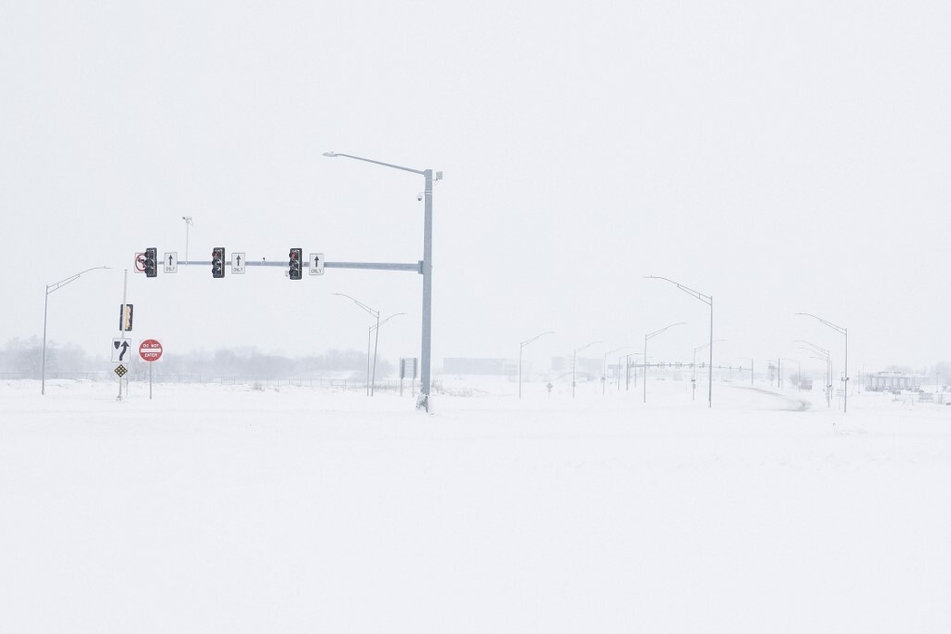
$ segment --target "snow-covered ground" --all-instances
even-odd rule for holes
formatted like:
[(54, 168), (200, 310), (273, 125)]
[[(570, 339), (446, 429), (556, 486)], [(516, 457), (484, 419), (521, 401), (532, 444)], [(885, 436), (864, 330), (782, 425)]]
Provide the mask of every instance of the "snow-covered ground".
[(541, 382), (526, 383), (519, 402), (512, 382), (478, 384), (447, 379), (430, 416), (415, 412), (411, 396), (280, 388), (156, 385), (150, 401), (147, 384), (132, 384), (128, 398), (118, 402), (116, 383), (48, 382), (44, 397), (36, 381), (0, 382), (0, 632), (951, 632), (951, 504), (951, 407), (880, 394), (853, 394), (846, 415), (812, 393), (805, 410), (797, 392), (771, 393), (769, 385), (714, 384), (714, 409), (707, 408), (705, 385), (692, 400), (682, 382), (651, 382), (645, 405), (640, 385), (624, 392), (581, 383), (575, 399), (562, 385), (549, 398)]

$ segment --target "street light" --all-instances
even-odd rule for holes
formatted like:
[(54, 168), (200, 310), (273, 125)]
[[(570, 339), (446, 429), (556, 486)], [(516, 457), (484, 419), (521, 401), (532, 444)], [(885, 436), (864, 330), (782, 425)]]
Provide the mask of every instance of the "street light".
[(554, 334), (554, 331), (547, 331), (520, 343), (519, 359), (518, 366), (518, 398), (521, 399), (522, 393), (521, 387), (522, 379), (522, 366), (523, 348), (542, 337), (549, 334)]
[(709, 362), (709, 386), (708, 395), (709, 407), (712, 407), (712, 380), (713, 358), (713, 297), (694, 290), (667, 278), (656, 276), (644, 276), (649, 279), (660, 279), (669, 282), (688, 294), (709, 305), (710, 309), (710, 329)]
[[(376, 338), (378, 343), (379, 328), (395, 317), (405, 315), (406, 313), (401, 312), (392, 315), (381, 321), (375, 326), (371, 325), (368, 329), (368, 350), (369, 350), (370, 335), (376, 330)], [(371, 380), (371, 396), (373, 395), (373, 391), (375, 388), (375, 374), (377, 362), (377, 350), (374, 346), (373, 369)]]
[(645, 373), (643, 391), (644, 404), (646, 403), (647, 387), (647, 369), (648, 365), (647, 346), (648, 341), (669, 329), (675, 326), (681, 325), (685, 325), (686, 322), (676, 322), (656, 331), (646, 334), (644, 342), (644, 363)]
[(795, 315), (802, 316), (809, 316), (830, 328), (843, 335), (845, 340), (844, 359), (844, 376), (843, 380), (844, 388), (844, 392), (843, 413), (847, 413), (847, 407), (848, 385), (849, 378), (848, 371), (848, 332), (847, 328), (842, 327), (812, 314), (808, 313), (797, 312)]
[(84, 274), (90, 271), (99, 269), (110, 270), (112, 267), (102, 266), (87, 269), (73, 275), (60, 281), (47, 285), (45, 290), (44, 311), (43, 340), (42, 354), (41, 387), (41, 395), (45, 395), (46, 364), (48, 308), (48, 298), (50, 294), (74, 281)]
[(695, 400), (696, 380), (696, 356), (697, 352), (706, 348), (712, 346), (713, 343), (722, 342), (726, 339), (719, 339), (708, 343), (698, 347), (694, 348), (693, 355), (692, 368), (693, 400)]
[(422, 175), (425, 179), (424, 194), (425, 201), (424, 216), (423, 258), (420, 262), (420, 272), (423, 277), (421, 353), (421, 388), (416, 407), (429, 413), (429, 401), (431, 389), (431, 371), (430, 367), (431, 353), (432, 285), (432, 191), (434, 182), (442, 179), (444, 173), (430, 169), (419, 170), (352, 155), (333, 152), (322, 153), (327, 157), (343, 157)]
[(574, 350), (572, 358), (572, 398), (576, 397), (575, 396), (576, 378), (576, 361), (578, 352), (582, 351), (595, 344), (604, 343), (600, 340), (594, 341)]
[[(608, 355), (618, 351), (623, 350), (630, 348), (630, 346), (622, 346), (609, 351), (604, 354), (602, 374), (602, 394), (605, 395), (606, 393), (606, 362)], [(620, 364), (619, 362), (618, 371), (618, 383), (620, 383)]]
[[(376, 319), (377, 339), (378, 342), (378, 330), (380, 323), (380, 311), (373, 309), (356, 299), (344, 293), (333, 293), (334, 295), (344, 297), (350, 299), (361, 308)], [(368, 332), (367, 374), (367, 395), (372, 397), (373, 391), (371, 386), (370, 371), (370, 332)], [(376, 348), (374, 348), (374, 370), (375, 372), (376, 354)]]
[(797, 390), (801, 391), (802, 378), (801, 373), (801, 363), (799, 360), (790, 358), (781, 358), (780, 361), (784, 360), (796, 363), (797, 365), (798, 378), (797, 379)]
[[(625, 356), (626, 384), (626, 390), (629, 390), (630, 384), (630, 368), (631, 364), (630, 359), (631, 357), (644, 354), (641, 352), (632, 352)], [(634, 381), (635, 389), (636, 387), (637, 376), (636, 369), (636, 363), (635, 366)], [(645, 370), (645, 378), (646, 376), (646, 368)]]
[(824, 391), (827, 401), (827, 407), (831, 407), (831, 387), (832, 379), (831, 356), (830, 351), (810, 342), (803, 340), (794, 340), (794, 342), (803, 344), (809, 347), (801, 349), (820, 355), (811, 357), (825, 362), (826, 366), (826, 374)]

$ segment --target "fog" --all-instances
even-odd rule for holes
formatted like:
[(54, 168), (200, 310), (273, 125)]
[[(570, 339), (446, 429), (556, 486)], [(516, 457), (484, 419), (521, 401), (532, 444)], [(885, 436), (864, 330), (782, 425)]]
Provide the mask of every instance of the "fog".
[[(850, 373), (902, 365), (923, 369), (951, 358), (947, 284), (951, 153), (950, 6), (938, 2), (859, 4), (850, 2), (476, 3), (371, 2), (319, 3), (52, 2), (8, 3), (0, 12), (0, 208), (3, 212), (0, 341), (41, 336), (46, 298), (50, 340), (107, 356), (125, 289), (135, 311), (133, 339), (160, 338), (167, 354), (235, 347), (304, 357), (328, 350), (365, 349), (371, 317), (339, 292), (395, 318), (380, 329), (381, 357), (419, 356), (422, 279), (414, 273), (330, 269), (292, 282), (275, 266), (213, 280), (209, 265), (190, 266), (150, 279), (133, 272), (136, 251), (175, 252), (204, 261), (218, 245), (253, 260), (284, 261), (291, 246), (325, 254), (327, 262), (416, 262), (422, 258), (422, 176), (322, 153), (332, 150), (444, 175), (434, 188), (433, 367), (446, 357), (517, 357), (520, 342), (553, 330), (524, 351), (539, 366), (597, 340), (585, 353), (597, 358), (613, 349), (642, 350), (645, 335), (678, 321), (686, 324), (650, 340), (651, 358), (685, 362), (711, 338), (709, 306), (651, 275), (666, 277), (713, 298), (716, 360), (795, 358), (824, 369), (793, 341), (805, 339), (830, 350), (841, 368), (845, 337), (798, 312), (808, 312), (848, 329)], [(46, 286), (98, 265), (74, 282), (44, 297)]]

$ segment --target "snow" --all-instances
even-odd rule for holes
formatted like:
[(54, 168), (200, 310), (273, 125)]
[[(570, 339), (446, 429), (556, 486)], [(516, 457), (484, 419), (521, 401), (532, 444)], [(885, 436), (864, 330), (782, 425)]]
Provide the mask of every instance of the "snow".
[(416, 413), (411, 396), (282, 387), (157, 384), (149, 401), (147, 384), (132, 383), (128, 397), (117, 401), (117, 383), (48, 382), (45, 397), (33, 381), (0, 382), (0, 630), (11, 632), (896, 632), (943, 632), (951, 629), (951, 513), (945, 497), (951, 469), (951, 407), (874, 393), (850, 394), (848, 415), (811, 393), (803, 410), (798, 392), (715, 383), (713, 409), (707, 407), (705, 385), (693, 400), (682, 382), (650, 382), (646, 405), (639, 385), (626, 392), (582, 383), (575, 398), (561, 385), (548, 397), (542, 382), (526, 383), (518, 402), (514, 383), (449, 380), (433, 400), (434, 415)]

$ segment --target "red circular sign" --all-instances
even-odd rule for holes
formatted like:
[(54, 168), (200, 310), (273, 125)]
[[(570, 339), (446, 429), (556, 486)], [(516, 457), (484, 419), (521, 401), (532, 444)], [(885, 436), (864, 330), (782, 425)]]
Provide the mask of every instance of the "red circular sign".
[(139, 355), (144, 361), (151, 362), (159, 360), (163, 353), (162, 345), (157, 340), (151, 339), (147, 339), (142, 342), (139, 347)]

